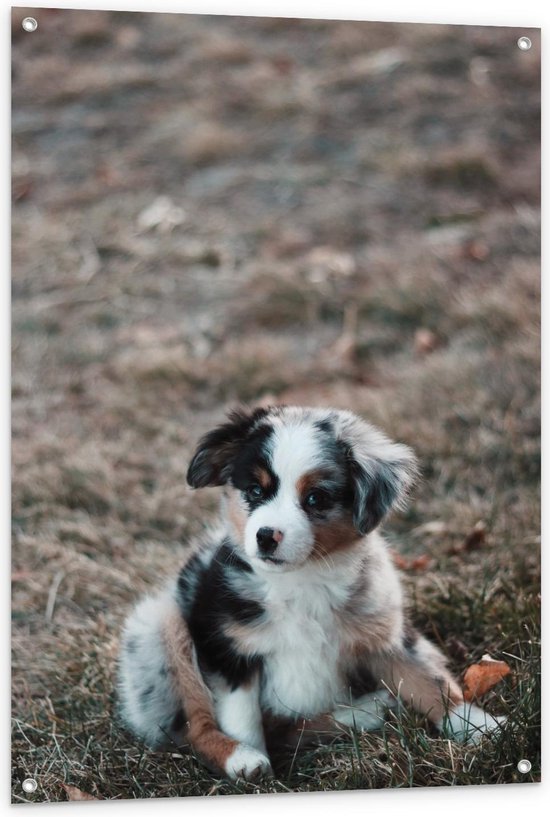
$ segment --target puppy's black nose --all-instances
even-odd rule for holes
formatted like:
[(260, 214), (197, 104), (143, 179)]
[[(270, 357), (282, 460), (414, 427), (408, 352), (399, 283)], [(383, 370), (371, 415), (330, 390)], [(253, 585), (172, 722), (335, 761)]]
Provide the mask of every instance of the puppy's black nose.
[(258, 530), (256, 535), (259, 552), (264, 555), (272, 554), (275, 550), (281, 538), (280, 532), (268, 527), (263, 527)]

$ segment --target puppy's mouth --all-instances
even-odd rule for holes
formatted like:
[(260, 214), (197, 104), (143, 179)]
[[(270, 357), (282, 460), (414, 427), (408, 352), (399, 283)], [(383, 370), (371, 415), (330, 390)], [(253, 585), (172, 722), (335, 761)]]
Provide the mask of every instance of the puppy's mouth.
[(260, 561), (266, 562), (277, 565), (282, 565), (286, 563), (285, 560), (278, 559), (272, 556), (264, 555), (262, 555), (258, 557), (262, 560)]

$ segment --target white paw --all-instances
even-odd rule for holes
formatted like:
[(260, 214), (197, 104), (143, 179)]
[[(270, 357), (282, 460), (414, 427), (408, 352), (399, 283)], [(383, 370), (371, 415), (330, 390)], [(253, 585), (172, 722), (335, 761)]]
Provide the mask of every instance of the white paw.
[(243, 744), (239, 744), (227, 760), (225, 766), (225, 771), (230, 779), (235, 780), (241, 778), (250, 781), (256, 780), (272, 773), (270, 761), (266, 755), (250, 746)]
[(507, 720), (505, 716), (493, 716), (474, 704), (465, 702), (452, 709), (438, 724), (440, 731), (446, 736), (460, 742), (474, 744), (480, 742), (484, 735), (500, 730)]
[(384, 721), (385, 712), (389, 709), (395, 708), (398, 704), (397, 699), (386, 690), (377, 690), (376, 692), (367, 694), (353, 701), (351, 705), (340, 705), (332, 713), (335, 720), (342, 725), (354, 728), (361, 731), (369, 731), (380, 729)]

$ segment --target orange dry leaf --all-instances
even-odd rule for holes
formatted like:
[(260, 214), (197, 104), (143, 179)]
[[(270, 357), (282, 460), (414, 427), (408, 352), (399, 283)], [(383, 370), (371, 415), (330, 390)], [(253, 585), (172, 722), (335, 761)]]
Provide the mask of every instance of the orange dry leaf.
[(68, 801), (82, 801), (97, 800), (99, 799), (90, 794), (81, 790), (77, 787), (62, 783), (62, 785), (67, 795)]
[(485, 542), (487, 529), (485, 523), (482, 521), (478, 521), (470, 533), (466, 537), (463, 543), (463, 549), (467, 551), (477, 550), (482, 547)]
[(25, 581), (32, 576), (31, 572), (22, 570), (20, 571), (16, 571), (11, 574), (11, 581), (14, 582), (21, 581)]
[(412, 558), (408, 558), (392, 550), (392, 559), (395, 566), (399, 569), (404, 570), (423, 571), (429, 568), (432, 564), (433, 560), (427, 554), (423, 554), (417, 557)]
[(449, 548), (448, 552), (453, 555), (462, 555), (467, 552), (475, 551), (481, 549), (486, 543), (486, 539), (487, 527), (483, 521), (478, 521), (469, 533), (460, 544), (453, 545)]
[(479, 663), (471, 665), (465, 672), (463, 683), (464, 691), (464, 697), (466, 701), (471, 701), (482, 696), (497, 684), (501, 680), (511, 672), (510, 668), (505, 662), (495, 660), (488, 655), (484, 655)]
[(395, 551), (391, 551), (392, 560), (395, 566), (399, 569), (404, 570), (408, 569), (409, 565), (409, 561), (403, 556)]
[(439, 344), (438, 338), (431, 330), (424, 328), (420, 328), (415, 332), (414, 341), (414, 349), (417, 355), (427, 355), (434, 351)]
[(417, 571), (422, 571), (428, 569), (432, 563), (432, 559), (426, 554), (423, 554), (411, 560), (410, 567), (411, 569)]

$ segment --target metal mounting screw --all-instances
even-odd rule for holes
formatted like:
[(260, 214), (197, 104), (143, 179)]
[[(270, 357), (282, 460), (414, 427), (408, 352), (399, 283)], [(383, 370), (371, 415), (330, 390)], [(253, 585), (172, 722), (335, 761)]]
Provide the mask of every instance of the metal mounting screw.
[(38, 27), (38, 23), (36, 19), (32, 17), (25, 17), (22, 22), (22, 28), (26, 31), (30, 33), (35, 31)]
[(22, 786), (23, 790), (27, 793), (31, 793), (35, 792), (38, 786), (37, 781), (32, 778), (27, 778), (22, 782)]

